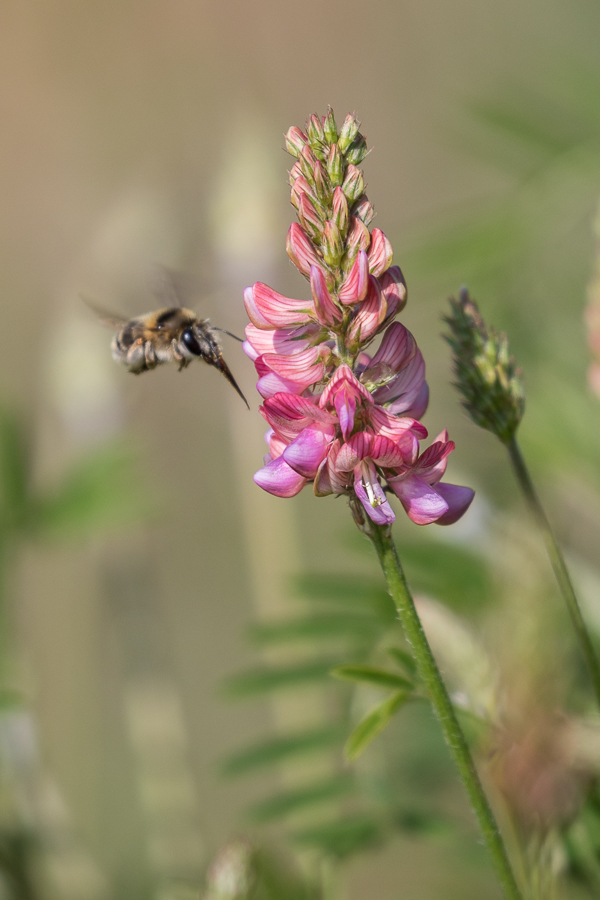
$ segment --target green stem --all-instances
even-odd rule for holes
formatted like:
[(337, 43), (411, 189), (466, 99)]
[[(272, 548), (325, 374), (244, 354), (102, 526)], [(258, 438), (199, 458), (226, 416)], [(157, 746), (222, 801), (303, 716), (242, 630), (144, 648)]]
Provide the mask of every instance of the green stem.
[(500, 832), (484, 791), (467, 743), (423, 629), (388, 527), (371, 524), (369, 535), (374, 545), (387, 581), (390, 593), (396, 605), (406, 637), (412, 648), (420, 675), (427, 687), (429, 695), (454, 761), (458, 769), (478, 820), (493, 861), (496, 872), (507, 900), (522, 900)]
[(584, 620), (563, 555), (554, 535), (533, 484), (528, 470), (515, 437), (506, 444), (515, 474), (531, 512), (542, 534), (554, 573), (561, 592), (564, 598), (583, 654), (587, 664), (598, 703), (600, 706), (600, 665)]

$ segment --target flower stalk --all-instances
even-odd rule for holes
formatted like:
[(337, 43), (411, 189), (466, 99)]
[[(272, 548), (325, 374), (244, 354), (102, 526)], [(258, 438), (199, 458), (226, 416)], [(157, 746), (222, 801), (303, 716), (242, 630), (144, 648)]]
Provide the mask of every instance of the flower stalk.
[(564, 557), (552, 530), (533, 483), (515, 436), (506, 445), (514, 473), (532, 515), (535, 520), (542, 535), (551, 564), (558, 584), (565, 601), (579, 644), (587, 665), (598, 704), (600, 705), (600, 665), (581, 611)]
[(458, 300), (450, 299), (451, 312), (445, 319), (450, 331), (445, 337), (453, 352), (453, 364), (457, 387), (463, 398), (463, 405), (473, 422), (496, 435), (507, 449), (516, 479), (542, 536), (560, 590), (564, 599), (583, 655), (587, 665), (597, 701), (600, 706), (600, 665), (581, 611), (565, 561), (534, 486), (517, 441), (516, 434), (525, 409), (524, 393), (519, 370), (509, 353), (507, 337), (487, 327), (475, 302), (471, 299), (467, 290), (462, 288)]
[(477, 772), (470, 750), (425, 634), (401, 565), (389, 526), (379, 526), (370, 521), (366, 531), (376, 551), (392, 597), (396, 606), (406, 637), (412, 648), (420, 676), (425, 684), (451, 754), (465, 787), (493, 861), (495, 870), (507, 900), (521, 900), (522, 896), (516, 881), (501, 834)]

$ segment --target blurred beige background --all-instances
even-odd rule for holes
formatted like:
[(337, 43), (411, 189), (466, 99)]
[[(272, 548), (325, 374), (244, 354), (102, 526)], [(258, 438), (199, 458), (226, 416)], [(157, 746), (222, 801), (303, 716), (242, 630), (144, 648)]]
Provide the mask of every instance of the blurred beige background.
[[(285, 232), (291, 220), (282, 134), (331, 103), (339, 117), (355, 109), (373, 152), (365, 162), (368, 192), (401, 266), (403, 242), (428, 221), (511, 189), (507, 177), (465, 153), (461, 141), (464, 103), (498, 80), (537, 84), (557, 56), (597, 54), (597, 34), (586, 25), (586, 3), (453, 0), (350, 2), (215, 2), (195, 0), (95, 2), (3, 0), (0, 11), (0, 292), (3, 314), (1, 366), (2, 401), (28, 412), (35, 432), (37, 477), (50, 482), (84, 449), (121, 434), (133, 448), (155, 506), (150, 523), (70, 545), (31, 546), (20, 556), (13, 586), (21, 675), (36, 714), (41, 758), (75, 842), (89, 897), (135, 898), (147, 879), (177, 871), (196, 878), (217, 846), (240, 829), (239, 810), (261, 790), (261, 781), (226, 783), (216, 776), (216, 760), (235, 745), (261, 733), (267, 722), (297, 715), (278, 704), (224, 704), (218, 694), (220, 680), (252, 659), (242, 633), (255, 614), (271, 614), (285, 603), (287, 577), (304, 566), (361, 569), (339, 538), (348, 527), (344, 505), (303, 496), (287, 504), (262, 494), (250, 480), (264, 453), (251, 365), (235, 342), (226, 342), (226, 356), (253, 408), (251, 415), (216, 372), (197, 366), (182, 374), (165, 369), (136, 380), (111, 362), (109, 337), (79, 301), (81, 292), (133, 315), (151, 309), (147, 283), (155, 261), (195, 275), (202, 287), (197, 311), (238, 334), (244, 326), (242, 287), (261, 279), (291, 294), (305, 289), (284, 255)], [(412, 293), (405, 321), (427, 348), (434, 389), (447, 379), (447, 357), (436, 332), (444, 296)], [(426, 422), (433, 433), (460, 415), (448, 391)], [(355, 896), (367, 897), (362, 870), (356, 873)], [(455, 475), (467, 466), (460, 445), (453, 461)], [(380, 897), (399, 896), (383, 882)]]

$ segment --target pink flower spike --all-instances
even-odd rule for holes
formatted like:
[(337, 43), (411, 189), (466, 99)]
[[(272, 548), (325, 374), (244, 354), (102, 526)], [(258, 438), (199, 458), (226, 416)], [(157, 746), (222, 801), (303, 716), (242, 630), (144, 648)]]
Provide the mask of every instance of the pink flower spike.
[(313, 298), (316, 316), (319, 322), (324, 325), (333, 325), (339, 323), (342, 318), (342, 313), (334, 302), (330, 294), (321, 269), (316, 266), (311, 266), (310, 275), (311, 290)]
[(281, 456), (271, 461), (254, 475), (254, 482), (264, 490), (276, 496), (284, 498), (292, 497), (299, 493), (306, 484), (306, 479), (289, 466)]
[(316, 425), (305, 429), (283, 450), (283, 457), (287, 464), (304, 477), (308, 479), (314, 478), (320, 465), (326, 457), (329, 446), (334, 436), (334, 428), (323, 429)]
[(383, 232), (379, 228), (374, 228), (371, 237), (371, 243), (368, 251), (369, 269), (371, 274), (377, 277), (386, 271), (391, 265), (393, 258), (393, 250), (391, 244)]
[(352, 323), (347, 335), (347, 339), (351, 343), (358, 341), (365, 342), (376, 333), (379, 326), (384, 320), (387, 310), (387, 306), (376, 278), (370, 276), (366, 298), (360, 307)]
[(388, 478), (388, 484), (401, 502), (410, 519), (417, 525), (426, 525), (434, 522), (446, 514), (449, 510), (449, 505), (439, 492), (422, 479), (414, 475), (403, 478)]
[(341, 287), (338, 296), (339, 301), (344, 305), (353, 305), (364, 300), (367, 292), (369, 275), (367, 255), (365, 251), (361, 249), (347, 277)]
[(453, 524), (461, 518), (471, 505), (475, 494), (473, 490), (467, 487), (450, 484), (443, 483), (436, 485), (436, 491), (441, 495), (448, 505), (448, 511), (438, 519), (436, 520), (436, 524), (444, 526)]
[(286, 244), (286, 248), (288, 255), (291, 260), (301, 273), (308, 277), (310, 274), (310, 269), (312, 265), (316, 265), (320, 267), (321, 263), (316, 254), (311, 242), (298, 223), (292, 223), (288, 232)]
[(391, 524), (395, 519), (395, 515), (378, 480), (373, 463), (369, 461), (363, 461), (355, 470), (355, 476), (354, 489), (365, 510), (371, 519), (378, 525)]
[(407, 301), (407, 289), (403, 274), (398, 266), (392, 266), (385, 271), (379, 279), (382, 290), (388, 304), (388, 317), (393, 318), (404, 309)]

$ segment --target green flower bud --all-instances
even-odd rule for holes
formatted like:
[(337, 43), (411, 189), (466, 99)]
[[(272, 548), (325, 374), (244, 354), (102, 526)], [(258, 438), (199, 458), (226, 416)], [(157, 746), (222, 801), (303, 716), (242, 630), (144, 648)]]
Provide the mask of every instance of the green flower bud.
[(326, 164), (328, 174), (332, 184), (334, 187), (341, 186), (344, 180), (345, 166), (343, 157), (339, 150), (338, 144), (334, 143), (330, 148)]
[(353, 114), (348, 114), (344, 122), (340, 131), (338, 142), (341, 152), (345, 154), (347, 150), (357, 136), (359, 131), (359, 123)]
[(323, 258), (326, 264), (332, 267), (338, 266), (341, 260), (344, 251), (344, 247), (340, 231), (337, 225), (334, 221), (329, 220), (325, 224), (323, 232), (321, 245), (323, 254)]
[(525, 398), (519, 370), (509, 353), (507, 336), (487, 328), (476, 304), (469, 296), (467, 289), (463, 287), (457, 300), (450, 298), (451, 314), (443, 318), (451, 332), (443, 336), (453, 350), (453, 367), (456, 378), (455, 384), (463, 398), (463, 405), (474, 423), (492, 432), (504, 443), (509, 443), (514, 436), (524, 412)]
[(348, 148), (345, 154), (346, 162), (358, 165), (363, 161), (370, 151), (367, 148), (367, 143), (365, 137), (359, 134), (355, 140), (351, 144)]
[(364, 180), (362, 171), (352, 164), (348, 166), (342, 185), (342, 188), (349, 202), (352, 203), (363, 193), (364, 187)]
[(325, 140), (330, 144), (336, 143), (338, 139), (338, 134), (333, 111), (331, 107), (328, 107), (327, 113), (323, 122), (323, 128)]

